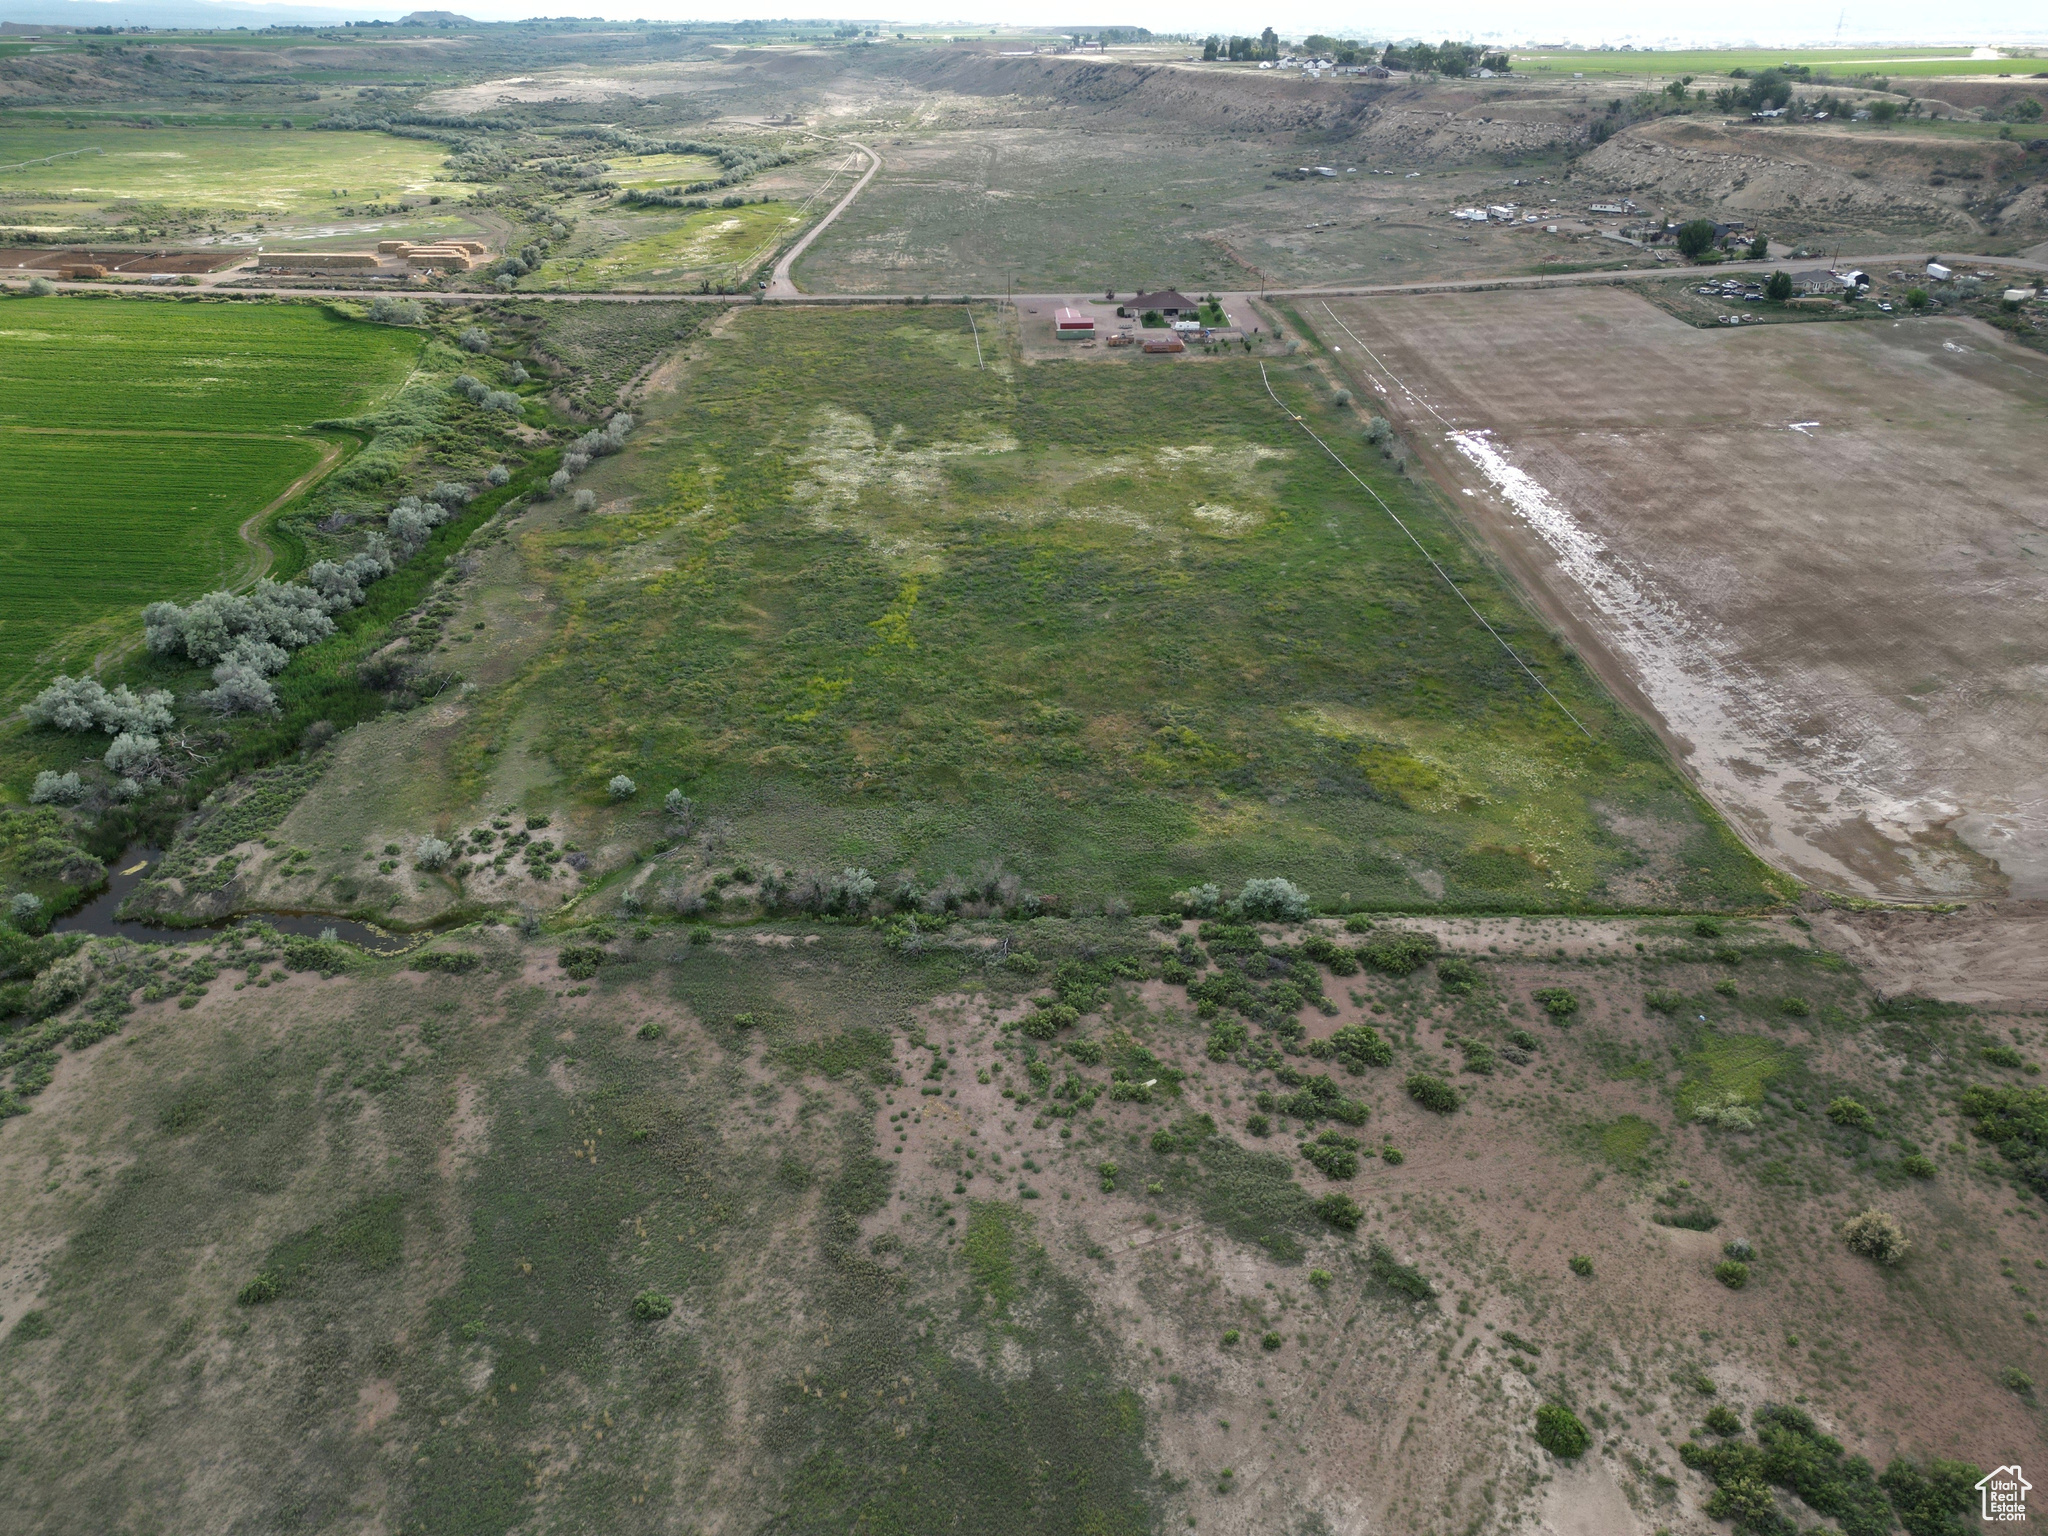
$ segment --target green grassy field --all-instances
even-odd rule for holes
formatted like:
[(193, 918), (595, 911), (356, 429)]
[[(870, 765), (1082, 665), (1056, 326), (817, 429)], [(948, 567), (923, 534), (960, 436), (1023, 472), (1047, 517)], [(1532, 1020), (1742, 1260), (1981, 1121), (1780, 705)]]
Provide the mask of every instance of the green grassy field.
[[(105, 152), (0, 172), (0, 191), (15, 199), (7, 223), (39, 223), (97, 213), (125, 223), (134, 217), (124, 205), (161, 205), (224, 221), (238, 217), (290, 222), (334, 216), (338, 205), (424, 194), (466, 198), (468, 187), (441, 179), (446, 146), (377, 133), (201, 127), (139, 128), (129, 124), (95, 122), (81, 132), (47, 121), (0, 117), (0, 165), (10, 165), (90, 146)], [(18, 201), (40, 195), (50, 198), (47, 204)]]
[(294, 435), (319, 418), (350, 414), (399, 385), (419, 352), (417, 336), (345, 321), (309, 306), (193, 305), (51, 298), (11, 300), (0, 306), (0, 435), (10, 469), (0, 493), (0, 694), (14, 697), (65, 666), (76, 670), (112, 638), (104, 621), (127, 622), (147, 600), (192, 596), (246, 566), (252, 552), (235, 530), (321, 460), (320, 444)]
[(1635, 76), (1653, 74), (1666, 78), (1688, 73), (1700, 77), (1722, 76), (1739, 67), (1752, 73), (1792, 62), (1841, 77), (1869, 74), (1895, 77), (2011, 75), (2018, 78), (2048, 67), (2048, 58), (1970, 59), (1969, 48), (1866, 48), (1770, 50), (1754, 49), (1717, 49), (1619, 52), (1601, 51), (1569, 51), (1511, 54), (1515, 73), (1537, 75)]
[[(1370, 469), (1478, 601), (1596, 733), (1589, 742), (1527, 683), (1382, 514), (1361, 501), (1264, 396), (1255, 359), (1011, 364), (994, 315), (981, 319), (991, 367), (980, 370), (963, 310), (741, 313), (668, 412), (652, 402), (641, 448), (592, 472), (617, 511), (527, 536), (528, 566), (559, 587), (568, 625), (534, 672), (480, 714), (468, 761), (510, 733), (537, 735), (580, 793), (623, 771), (655, 791), (676, 784), (735, 820), (741, 842), (801, 865), (914, 866), (932, 879), (1002, 858), (1031, 886), (1077, 902), (1119, 896), (1154, 904), (1190, 881), (1288, 873), (1333, 903), (1557, 906), (1638, 900), (1624, 877), (1659, 860), (1609, 827), (1627, 805), (1683, 856), (1654, 877), (1672, 900), (1756, 901), (1761, 871), (1687, 792), (1659, 750), (1558, 648), (1463, 542), (1430, 493)], [(1282, 392), (1353, 445), (1360, 425), (1294, 364), (1275, 364)]]
[(627, 287), (677, 288), (708, 276), (716, 280), (737, 280), (796, 228), (795, 206), (779, 201), (727, 209), (713, 208), (681, 215), (665, 210), (651, 210), (633, 219), (647, 231), (581, 255), (579, 246), (546, 263), (529, 287), (587, 290)]

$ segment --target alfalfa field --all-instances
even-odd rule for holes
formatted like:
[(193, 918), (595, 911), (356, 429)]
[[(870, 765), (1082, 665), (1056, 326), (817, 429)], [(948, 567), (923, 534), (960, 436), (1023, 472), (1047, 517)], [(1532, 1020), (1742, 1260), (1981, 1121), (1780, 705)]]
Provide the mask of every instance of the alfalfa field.
[(418, 355), (419, 340), (388, 328), (352, 323), (305, 305), (177, 304), (62, 298), (17, 298), (0, 305), (0, 433), (10, 470), (0, 486), (0, 695), (18, 695), (63, 669), (86, 666), (97, 648), (132, 637), (139, 608), (157, 598), (185, 599), (269, 563), (258, 528), (246, 525), (303, 477), (335, 458), (338, 445), (306, 434), (314, 421), (352, 414), (400, 383)]

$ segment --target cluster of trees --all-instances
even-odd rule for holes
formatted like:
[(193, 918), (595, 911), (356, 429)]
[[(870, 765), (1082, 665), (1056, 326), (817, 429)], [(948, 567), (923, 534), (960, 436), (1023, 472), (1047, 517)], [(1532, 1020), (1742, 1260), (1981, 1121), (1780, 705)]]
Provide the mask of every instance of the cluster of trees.
[(1380, 52), (1377, 46), (1313, 33), (1303, 41), (1303, 49), (1314, 56), (1331, 58), (1336, 64), (1349, 66), (1376, 63)]
[[(1348, 66), (1380, 62), (1390, 69), (1462, 77), (1483, 68), (1498, 73), (1508, 73), (1511, 65), (1505, 51), (1482, 51), (1474, 45), (1446, 40), (1439, 44), (1390, 44), (1386, 47), (1312, 33), (1300, 45), (1303, 52)], [(1210, 61), (1278, 61), (1284, 45), (1270, 26), (1258, 38), (1212, 35), (1205, 40), (1203, 58)]]
[(1386, 67), (1418, 73), (1434, 73), (1454, 78), (1463, 77), (1484, 69), (1497, 73), (1509, 73), (1510, 64), (1506, 53), (1497, 51), (1483, 51), (1474, 45), (1446, 39), (1435, 47), (1420, 43), (1409, 45), (1390, 45), (1380, 60)]
[(424, 497), (403, 497), (389, 512), (384, 532), (370, 534), (364, 549), (342, 562), (322, 559), (307, 570), (304, 584), (262, 581), (248, 594), (213, 591), (185, 608), (170, 602), (152, 603), (144, 612), (146, 642), (157, 655), (181, 655), (200, 665), (212, 663), (213, 689), (198, 694), (198, 701), (222, 715), (276, 712), (279, 707), (271, 679), (287, 665), (290, 653), (332, 635), (335, 616), (365, 602), (365, 588), (404, 564), (426, 544), (434, 529), (449, 520), (475, 494), (467, 484), (443, 481)]
[(1233, 61), (1276, 61), (1280, 55), (1280, 41), (1274, 30), (1268, 26), (1259, 37), (1223, 37), (1215, 34), (1205, 40), (1203, 58), (1208, 61), (1224, 60)]
[[(558, 496), (568, 489), (575, 476), (587, 468), (592, 459), (620, 451), (635, 425), (635, 419), (630, 413), (620, 412), (609, 419), (603, 428), (590, 431), (577, 438), (564, 453), (560, 466), (547, 481), (547, 496)], [(578, 510), (588, 510), (595, 500), (594, 493), (578, 492)]]

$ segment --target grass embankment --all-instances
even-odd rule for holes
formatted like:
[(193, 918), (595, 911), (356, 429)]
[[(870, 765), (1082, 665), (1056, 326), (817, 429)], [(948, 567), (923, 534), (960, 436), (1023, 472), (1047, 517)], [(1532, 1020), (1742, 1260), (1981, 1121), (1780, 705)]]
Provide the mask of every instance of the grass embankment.
[(0, 695), (20, 695), (62, 669), (89, 666), (93, 651), (113, 639), (107, 621), (130, 620), (147, 601), (192, 597), (248, 566), (251, 549), (237, 533), (243, 523), (321, 461), (323, 445), (305, 433), (315, 420), (353, 413), (396, 389), (420, 354), (418, 336), (353, 323), (307, 306), (142, 303), (48, 298), (8, 300), (0, 340), (0, 435), (11, 470), (0, 488)]
[[(475, 765), (524, 710), (541, 710), (547, 748), (582, 793), (623, 772), (660, 791), (674, 783), (734, 821), (742, 843), (799, 864), (914, 865), (931, 877), (998, 860), (1071, 902), (1123, 896), (1149, 906), (1191, 881), (1285, 872), (1327, 904), (1550, 908), (1649, 900), (1744, 904), (1771, 899), (1759, 867), (1688, 792), (1662, 753), (1473, 555), (1429, 493), (1354, 456), (1471, 598), (1594, 733), (1590, 741), (1536, 690), (1397, 530), (1269, 402), (1251, 358), (979, 368), (964, 314), (949, 311), (746, 312), (717, 340), (684, 392), (596, 482), (618, 510), (527, 537), (529, 562), (565, 600), (565, 632), (527, 678), (486, 709), (468, 750)], [(1359, 420), (1314, 395), (1312, 374), (1277, 369), (1282, 395), (1342, 442)], [(1611, 829), (1622, 816), (1659, 829), (1635, 842)]]

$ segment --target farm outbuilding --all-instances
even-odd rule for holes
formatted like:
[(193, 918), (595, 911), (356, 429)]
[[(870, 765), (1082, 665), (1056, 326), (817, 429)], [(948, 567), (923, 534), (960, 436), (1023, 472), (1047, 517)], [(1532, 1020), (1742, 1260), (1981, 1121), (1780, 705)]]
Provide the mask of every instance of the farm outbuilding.
[(1092, 336), (1095, 330), (1095, 322), (1092, 316), (1071, 308), (1062, 307), (1056, 311), (1054, 325), (1055, 335), (1064, 338), (1082, 338)]

